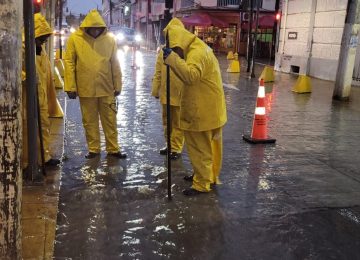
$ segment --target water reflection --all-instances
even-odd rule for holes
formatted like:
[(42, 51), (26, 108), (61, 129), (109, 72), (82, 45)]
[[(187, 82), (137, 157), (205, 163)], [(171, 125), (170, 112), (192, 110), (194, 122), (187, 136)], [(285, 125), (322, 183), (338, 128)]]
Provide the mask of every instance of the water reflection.
[[(300, 183), (302, 173), (314, 176), (321, 172), (326, 179), (329, 175), (321, 161), (315, 171), (303, 162), (314, 162), (307, 157), (314, 155), (294, 154), (287, 154), (289, 147), (284, 148), (281, 143), (274, 146), (252, 146), (241, 142), (241, 132), (246, 132), (245, 119), (250, 123), (253, 115), (257, 85), (245, 80), (236, 85), (237, 90), (231, 87), (225, 87), (226, 96), (234, 103), (228, 109), (229, 120), (224, 129), (224, 163), (221, 177), (224, 184), (216, 187), (212, 193), (192, 198), (182, 197), (181, 190), (191, 185), (182, 179), (190, 163), (186, 156), (173, 163), (173, 201), (169, 202), (166, 197), (166, 177), (165, 158), (158, 154), (158, 149), (164, 142), (162, 131), (159, 101), (150, 97), (150, 85), (155, 57), (147, 53), (141, 53), (146, 65), (135, 71), (132, 67), (131, 51), (120, 50), (118, 54), (123, 73), (123, 90), (119, 98), (118, 127), (120, 147), (130, 155), (126, 160), (118, 160), (106, 157), (104, 152), (98, 160), (86, 161), (83, 157), (86, 151), (79, 108), (70, 111), (76, 115), (70, 121), (66, 148), (69, 159), (65, 162), (59, 205), (57, 240), (55, 252), (55, 259), (164, 259), (240, 259), (244, 258), (265, 259), (299, 258), (306, 259), (322, 256), (318, 253), (328, 252), (324, 258), (332, 258), (339, 255), (338, 248), (331, 250), (340, 235), (351, 249), (358, 248), (356, 235), (350, 237), (347, 229), (331, 232), (333, 223), (343, 223), (341, 219), (357, 224), (359, 219), (356, 211), (340, 210), (334, 220), (328, 218), (327, 211), (322, 208), (325, 218), (317, 218), (311, 214), (302, 219), (304, 207), (305, 193), (312, 187), (319, 187), (313, 179)], [(302, 110), (294, 99), (301, 103), (301, 96), (292, 97), (287, 88), (276, 87), (276, 96), (267, 95), (267, 111), (274, 117), (282, 117), (276, 127), (277, 135), (290, 136), (304, 121), (295, 122), (293, 115)], [(334, 136), (332, 149), (343, 139), (338, 132), (351, 131), (345, 126), (354, 127), (353, 122), (357, 125), (355, 114), (345, 109), (329, 116), (328, 135)], [(313, 115), (324, 116), (328, 110), (322, 110), (310, 99), (304, 110), (314, 110)], [(349, 187), (335, 186), (347, 191)], [(346, 140), (357, 140), (353, 135)], [(299, 143), (287, 142), (293, 147)], [(344, 195), (336, 201), (349, 198)]]

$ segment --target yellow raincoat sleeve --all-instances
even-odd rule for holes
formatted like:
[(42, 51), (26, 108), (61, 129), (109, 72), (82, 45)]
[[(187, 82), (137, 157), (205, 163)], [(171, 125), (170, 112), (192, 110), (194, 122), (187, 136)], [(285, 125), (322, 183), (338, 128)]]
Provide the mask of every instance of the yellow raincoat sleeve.
[(65, 67), (65, 71), (64, 80), (65, 78), (64, 91), (67, 92), (75, 92), (77, 91), (76, 78), (76, 58), (77, 60), (75, 46), (73, 38), (70, 36), (67, 42), (65, 60), (64, 58)]
[(159, 91), (161, 87), (162, 68), (164, 66), (163, 63), (163, 53), (161, 50), (157, 56), (157, 58), (155, 66), (155, 71), (152, 82), (152, 96), (157, 97), (161, 96), (160, 95)]
[(202, 78), (202, 76), (204, 69), (204, 63), (203, 59), (200, 58), (200, 55), (195, 54), (193, 55), (189, 55), (186, 61), (185, 60), (180, 58), (176, 53), (172, 51), (165, 61), (165, 64), (168, 64), (172, 69), (175, 74), (187, 85), (191, 85), (198, 81)]
[(117, 50), (116, 43), (114, 43), (113, 52), (111, 60), (112, 71), (112, 75), (114, 87), (115, 92), (116, 91), (121, 92), (122, 88), (122, 74), (120, 65), (119, 60), (117, 56)]

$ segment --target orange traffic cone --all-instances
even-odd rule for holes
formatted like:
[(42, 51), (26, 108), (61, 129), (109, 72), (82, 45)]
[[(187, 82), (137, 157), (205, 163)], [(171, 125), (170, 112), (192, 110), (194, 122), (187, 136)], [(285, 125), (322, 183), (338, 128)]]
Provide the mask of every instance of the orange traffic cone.
[(270, 138), (267, 134), (267, 129), (266, 104), (266, 99), (265, 92), (264, 81), (265, 80), (261, 79), (256, 102), (256, 105), (254, 117), (252, 131), (251, 136), (245, 135), (243, 137), (244, 140), (251, 143), (255, 144), (260, 143), (275, 143), (277, 139), (274, 139)]

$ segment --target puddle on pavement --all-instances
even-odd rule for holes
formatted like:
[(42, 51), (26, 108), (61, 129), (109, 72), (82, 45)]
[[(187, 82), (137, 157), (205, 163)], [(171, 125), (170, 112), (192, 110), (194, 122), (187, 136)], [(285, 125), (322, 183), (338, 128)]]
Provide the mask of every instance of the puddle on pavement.
[[(150, 82), (152, 75), (155, 58), (153, 54), (136, 54), (139, 64), (146, 60), (146, 68), (143, 64), (138, 70), (131, 70), (132, 56), (127, 52), (118, 52), (124, 74), (123, 91), (119, 98), (118, 127), (120, 148), (129, 155), (125, 161), (108, 158), (104, 152), (99, 159), (85, 161), (86, 148), (80, 114), (75, 102), (69, 105), (74, 110), (69, 117), (69, 129), (67, 135), (66, 155), (68, 159), (64, 164), (62, 175), (55, 252), (55, 258), (114, 259), (160, 259), (247, 259), (252, 258), (269, 259), (317, 257), (319, 253), (314, 251), (314, 244), (325, 243), (321, 248), (331, 247), (335, 239), (324, 242), (324, 237), (336, 237), (340, 232), (327, 223), (316, 226), (323, 221), (340, 224), (347, 232), (351, 228), (344, 219), (357, 223), (358, 219), (357, 215), (347, 211), (331, 212), (327, 215), (323, 212), (299, 213), (308, 205), (296, 199), (303, 194), (290, 193), (287, 188), (295, 185), (297, 176), (288, 177), (289, 168), (300, 166), (290, 158), (282, 146), (248, 146), (241, 142), (241, 131), (249, 130), (244, 126), (231, 134), (223, 141), (225, 146), (223, 175), (225, 180), (224, 185), (218, 185), (212, 193), (194, 198), (186, 198), (181, 194), (181, 190), (191, 185), (182, 179), (191, 169), (189, 160), (186, 156), (173, 163), (173, 201), (167, 201), (167, 174), (165, 166), (165, 158), (157, 153), (164, 144), (161, 122), (160, 107), (157, 100), (151, 97)], [(258, 90), (242, 88), (239, 84), (239, 77), (229, 76), (226, 98), (229, 105), (242, 106), (229, 113), (229, 118), (244, 115), (251, 121), (255, 102), (252, 97)], [(269, 111), (273, 111), (278, 95), (267, 95)], [(328, 250), (322, 256), (336, 257), (340, 254), (334, 250)], [(360, 238), (353, 230), (345, 240), (349, 242), (353, 238)], [(245, 96), (246, 104), (241, 104), (237, 95)], [(356, 242), (350, 242), (353, 249)], [(290, 163), (285, 165), (281, 162), (286, 161)]]

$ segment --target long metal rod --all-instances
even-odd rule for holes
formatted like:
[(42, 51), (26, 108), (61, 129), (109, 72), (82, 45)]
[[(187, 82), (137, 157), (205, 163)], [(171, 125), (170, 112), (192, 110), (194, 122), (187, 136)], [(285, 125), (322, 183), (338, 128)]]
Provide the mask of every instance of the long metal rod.
[[(166, 102), (167, 120), (167, 161), (168, 181), (168, 199), (170, 200), (172, 199), (171, 188), (171, 157), (170, 159), (171, 151), (171, 120), (170, 99), (170, 69), (169, 65), (166, 65), (166, 96), (167, 104)], [(167, 31), (166, 38), (166, 47), (169, 48), (169, 36)]]
[(33, 180), (37, 177), (38, 173), (38, 167), (37, 160), (38, 156), (37, 141), (37, 106), (36, 89), (37, 85), (36, 82), (35, 59), (34, 22), (34, 11), (33, 0), (23, 0), (24, 27), (25, 41), (25, 59), (26, 81), (26, 87), (27, 85), (26, 94), (27, 103), (26, 110), (27, 114), (28, 156), (28, 176), (25, 176)]

